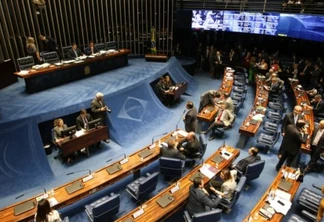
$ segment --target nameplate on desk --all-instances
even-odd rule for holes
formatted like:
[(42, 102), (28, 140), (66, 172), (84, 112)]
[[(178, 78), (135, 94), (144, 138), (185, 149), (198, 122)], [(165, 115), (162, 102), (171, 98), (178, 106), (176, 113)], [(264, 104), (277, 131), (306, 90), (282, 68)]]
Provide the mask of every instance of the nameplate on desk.
[(31, 200), (26, 202), (25, 202), (14, 207), (14, 215), (16, 216), (26, 212), (34, 208), (35, 208), (36, 205), (35, 204), (33, 200)]
[(179, 185), (174, 186), (176, 187), (171, 188), (170, 192), (173, 194), (174, 193), (180, 189)]
[(162, 208), (164, 208), (174, 201), (174, 197), (168, 193), (165, 194), (156, 201)]
[(129, 160), (127, 157), (126, 158), (120, 161), (121, 166), (122, 165), (128, 162)]
[(154, 153), (152, 152), (154, 151), (148, 150), (150, 149), (147, 149), (143, 150), (143, 151), (139, 153), (139, 156), (144, 159), (145, 158)]
[(122, 168), (120, 164), (121, 163), (116, 163), (118, 164), (115, 164), (107, 168), (106, 170), (110, 175), (115, 173), (121, 170), (122, 170)]
[(155, 148), (156, 146), (155, 142), (154, 144), (150, 145), (149, 148), (150, 150)]
[(141, 209), (137, 211), (132, 215), (134, 219), (138, 217), (144, 213), (144, 211), (141, 207)]
[(192, 181), (197, 177), (205, 178), (203, 177), (205, 177), (202, 173), (198, 172), (196, 172), (190, 177), (190, 181)]
[(37, 203), (38, 202), (43, 199), (47, 199), (49, 197), (48, 193), (46, 193), (36, 198)]
[(84, 187), (82, 183), (79, 181), (76, 182), (66, 187), (65, 186), (65, 190), (66, 190), (68, 194), (71, 194), (83, 188)]
[(82, 182), (86, 182), (92, 179), (93, 179), (93, 174), (91, 174), (87, 176), (82, 179)]
[(218, 154), (216, 155), (212, 158), (212, 161), (218, 164), (222, 162), (224, 158), (223, 156), (222, 158), (222, 156)]
[(227, 160), (231, 158), (232, 157), (232, 153), (225, 151), (226, 152), (222, 152), (222, 157), (226, 159)]

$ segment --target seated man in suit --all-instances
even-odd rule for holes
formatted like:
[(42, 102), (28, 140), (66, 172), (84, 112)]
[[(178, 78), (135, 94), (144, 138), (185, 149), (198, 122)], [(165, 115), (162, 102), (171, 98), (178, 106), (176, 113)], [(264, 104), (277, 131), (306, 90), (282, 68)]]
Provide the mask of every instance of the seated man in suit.
[(321, 95), (320, 94), (316, 94), (318, 95), (315, 95), (313, 101), (312, 99), (311, 103), (313, 106), (314, 115), (317, 116), (319, 116), (321, 113), (323, 117), (324, 115), (324, 102)]
[(269, 86), (265, 86), (265, 88), (268, 92), (269, 90), (270, 95), (273, 94), (279, 94), (281, 92), (283, 84), (280, 82), (279, 81), (277, 77), (273, 77), (272, 76), (271, 81), (268, 85)]
[(162, 146), (161, 151), (161, 156), (164, 157), (179, 159), (184, 160), (186, 157), (176, 148), (176, 144), (174, 139), (170, 138), (168, 142), (167, 141), (168, 147)]
[(247, 167), (250, 164), (258, 161), (261, 160), (260, 156), (258, 154), (259, 151), (258, 150), (256, 147), (252, 147), (248, 150), (249, 156), (242, 159), (236, 164), (231, 166), (232, 169), (237, 169), (243, 173), (244, 174)]
[(234, 120), (235, 116), (228, 110), (228, 103), (224, 103), (220, 105), (220, 108), (217, 113), (215, 120), (206, 131), (202, 131), (201, 133), (205, 134), (209, 132), (211, 130), (213, 130), (213, 132), (209, 139), (209, 141), (210, 141), (216, 138), (215, 129), (225, 127), (230, 126)]
[(88, 122), (92, 121), (93, 119), (91, 115), (87, 113), (88, 112), (84, 109), (81, 109), (80, 114), (76, 119), (76, 127), (78, 131), (84, 129), (85, 131), (88, 127)]
[(76, 43), (72, 43), (72, 47), (67, 53), (67, 57), (70, 59), (75, 59), (83, 55), (84, 55), (78, 47), (77, 49), (77, 45)]
[(204, 187), (204, 182), (202, 178), (198, 177), (194, 178), (193, 183), (189, 188), (189, 200), (186, 206), (187, 211), (189, 212), (192, 217), (195, 213), (199, 213), (203, 212), (208, 211), (207, 207), (212, 208), (217, 208), (222, 198), (218, 197), (216, 198), (218, 199), (211, 199), (208, 192), (207, 191)]
[(94, 45), (93, 41), (90, 41), (89, 46), (84, 50), (86, 51), (84, 51), (86, 55), (92, 55), (98, 53), (99, 51), (95, 45)]
[(185, 156), (190, 158), (191, 157), (195, 157), (195, 155), (198, 151), (199, 152), (200, 145), (199, 141), (194, 132), (189, 132), (185, 138), (181, 141), (178, 143), (177, 147)]

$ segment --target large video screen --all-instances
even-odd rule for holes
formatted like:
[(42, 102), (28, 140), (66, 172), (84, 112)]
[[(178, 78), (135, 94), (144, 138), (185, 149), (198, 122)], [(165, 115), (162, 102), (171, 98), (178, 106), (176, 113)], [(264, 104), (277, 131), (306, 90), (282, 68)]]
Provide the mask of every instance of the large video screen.
[(220, 31), (239, 32), (246, 33), (261, 34), (277, 36), (285, 36), (295, 38), (300, 38), (315, 41), (324, 41), (324, 16), (316, 16), (296, 14), (272, 13), (253, 13), (249, 12), (206, 10), (192, 10), (192, 23), (191, 27), (194, 29), (213, 30)]

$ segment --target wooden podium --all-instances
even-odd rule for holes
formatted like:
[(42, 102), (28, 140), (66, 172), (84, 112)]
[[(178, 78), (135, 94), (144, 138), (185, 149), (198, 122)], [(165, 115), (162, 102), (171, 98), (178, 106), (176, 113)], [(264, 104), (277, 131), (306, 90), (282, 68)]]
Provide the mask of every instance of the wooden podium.
[(148, 61), (163, 62), (167, 62), (168, 60), (168, 56), (164, 54), (156, 54), (158, 55), (150, 54), (145, 54), (145, 60)]

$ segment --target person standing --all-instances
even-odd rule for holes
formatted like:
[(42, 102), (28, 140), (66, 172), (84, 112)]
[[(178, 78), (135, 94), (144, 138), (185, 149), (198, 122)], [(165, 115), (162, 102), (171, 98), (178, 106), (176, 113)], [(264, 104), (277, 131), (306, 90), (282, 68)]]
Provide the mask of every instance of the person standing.
[(58, 53), (59, 49), (59, 46), (54, 38), (53, 38), (49, 36), (40, 35), (40, 40), (44, 42), (46, 47), (46, 51), (50, 52), (53, 51), (57, 51)]
[(28, 55), (33, 57), (35, 64), (39, 64), (41, 62), (41, 58), (39, 52), (36, 47), (35, 43), (35, 39), (33, 37), (29, 37), (27, 38), (26, 47), (27, 53)]
[(193, 103), (194, 102), (188, 101), (186, 105), (186, 109), (188, 110), (184, 116), (183, 119), (185, 126), (185, 128), (186, 132), (196, 132), (197, 130), (198, 121), (197, 118), (197, 110)]
[(285, 131), (285, 135), (283, 138), (282, 143), (279, 149), (278, 155), (279, 161), (277, 165), (276, 166), (276, 170), (278, 171), (286, 160), (287, 160), (286, 165), (289, 167), (293, 165), (295, 165), (292, 167), (297, 167), (295, 166), (299, 164), (293, 164), (295, 158), (298, 158), (300, 152), (301, 146), (301, 144), (305, 143), (307, 139), (307, 128), (303, 127), (305, 126), (305, 121), (303, 120), (298, 120), (296, 124), (297, 125), (291, 125), (293, 124), (287, 126)]
[[(92, 99), (91, 106), (91, 110), (93, 114), (94, 119), (102, 118), (101, 119), (101, 124), (104, 126), (106, 126), (106, 112), (112, 113), (111, 112), (111, 111), (106, 104), (103, 98), (103, 94), (100, 92), (98, 92), (93, 100)], [(111, 142), (109, 140), (109, 139), (105, 139), (107, 140), (102, 140), (107, 143)]]
[(298, 105), (297, 104), (294, 108), (293, 112), (286, 114), (283, 120), (281, 131), (283, 137), (285, 134), (285, 130), (287, 126), (291, 124), (296, 125), (297, 121), (301, 119), (303, 119), (302, 111), (303, 111), (302, 107)]

